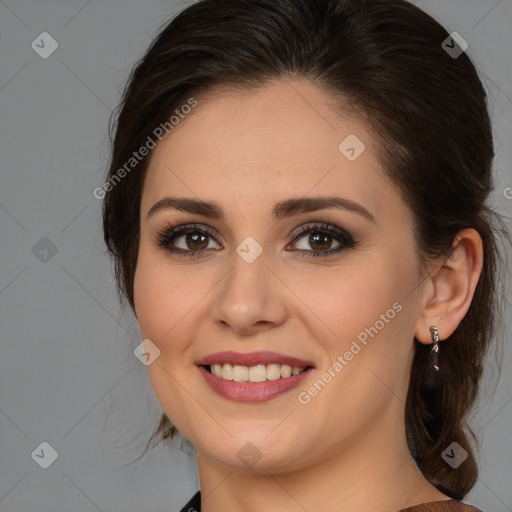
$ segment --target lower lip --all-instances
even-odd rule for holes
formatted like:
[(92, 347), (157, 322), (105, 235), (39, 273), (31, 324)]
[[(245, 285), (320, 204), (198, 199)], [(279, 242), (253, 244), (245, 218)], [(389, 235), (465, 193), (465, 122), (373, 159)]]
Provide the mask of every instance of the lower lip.
[(223, 397), (233, 401), (247, 403), (258, 403), (268, 401), (289, 391), (299, 386), (312, 372), (315, 368), (310, 368), (295, 376), (273, 380), (268, 380), (257, 383), (232, 381), (223, 379), (212, 374), (203, 366), (198, 366), (199, 369), (206, 381), (209, 387), (215, 392)]

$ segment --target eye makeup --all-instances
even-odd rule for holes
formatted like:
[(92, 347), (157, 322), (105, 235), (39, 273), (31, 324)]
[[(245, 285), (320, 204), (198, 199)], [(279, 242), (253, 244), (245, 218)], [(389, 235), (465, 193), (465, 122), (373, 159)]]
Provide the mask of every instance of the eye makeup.
[[(316, 258), (330, 256), (355, 247), (358, 243), (347, 230), (336, 225), (323, 222), (312, 222), (301, 226), (291, 236), (292, 240), (285, 250), (295, 252), (306, 258)], [(183, 258), (195, 258), (202, 257), (213, 250), (221, 250), (222, 247), (219, 242), (215, 230), (208, 226), (196, 223), (175, 225), (169, 223), (156, 234), (156, 245), (161, 248), (169, 254)], [(337, 242), (335, 249), (326, 247), (309, 250), (302, 248), (289, 248), (307, 237), (306, 244), (311, 245), (329, 246)], [(184, 240), (180, 243), (186, 247), (178, 247), (176, 244), (179, 239)], [(211, 240), (220, 247), (210, 247)]]

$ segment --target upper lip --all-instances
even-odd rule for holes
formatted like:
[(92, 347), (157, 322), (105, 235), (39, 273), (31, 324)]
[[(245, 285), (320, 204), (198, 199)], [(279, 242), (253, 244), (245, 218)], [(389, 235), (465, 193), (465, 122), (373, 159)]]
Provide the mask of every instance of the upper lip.
[(210, 354), (196, 362), (198, 366), (202, 365), (225, 364), (237, 365), (250, 367), (260, 364), (274, 364), (288, 365), (294, 367), (303, 367), (314, 366), (312, 362), (307, 361), (290, 356), (270, 351), (258, 351), (247, 353), (241, 353), (233, 351), (223, 351)]

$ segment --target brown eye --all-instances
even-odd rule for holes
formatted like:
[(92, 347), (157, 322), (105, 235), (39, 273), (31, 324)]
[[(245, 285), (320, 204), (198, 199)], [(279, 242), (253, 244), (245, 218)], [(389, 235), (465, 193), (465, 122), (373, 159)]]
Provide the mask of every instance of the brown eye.
[(213, 234), (205, 227), (200, 227), (197, 225), (183, 225), (175, 227), (169, 227), (157, 235), (157, 245), (167, 251), (181, 256), (194, 255), (198, 255), (205, 253), (209, 250), (217, 250), (222, 248), (216, 241)]
[(332, 243), (332, 236), (325, 234), (311, 234), (308, 241), (311, 247), (316, 250), (325, 250), (329, 249)]
[(191, 250), (204, 249), (208, 246), (208, 235), (193, 233), (195, 234), (189, 234), (185, 235), (185, 243)]
[(319, 224), (302, 227), (296, 235), (292, 244), (295, 250), (302, 253), (307, 257), (318, 257), (331, 255), (347, 249), (355, 247), (356, 243), (353, 237), (346, 231), (338, 227), (327, 224)]

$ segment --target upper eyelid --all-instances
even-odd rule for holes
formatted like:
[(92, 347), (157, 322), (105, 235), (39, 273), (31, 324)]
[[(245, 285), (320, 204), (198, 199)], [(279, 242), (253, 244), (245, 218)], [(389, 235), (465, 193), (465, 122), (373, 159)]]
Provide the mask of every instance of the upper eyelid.
[[(351, 238), (355, 243), (355, 239), (350, 230), (339, 226), (331, 222), (323, 220), (318, 220), (301, 223), (301, 225), (292, 229), (285, 238), (292, 238), (292, 242), (307, 235), (310, 232), (315, 230), (327, 232), (333, 235), (337, 235), (341, 237)], [(198, 231), (203, 232), (215, 239), (216, 243), (223, 243), (216, 239), (219, 232), (217, 229), (201, 223), (194, 222), (192, 223), (181, 223), (159, 231), (158, 237), (172, 232), (173, 240), (194, 231)], [(222, 234), (219, 238), (223, 239)], [(337, 240), (342, 242), (344, 240)]]

